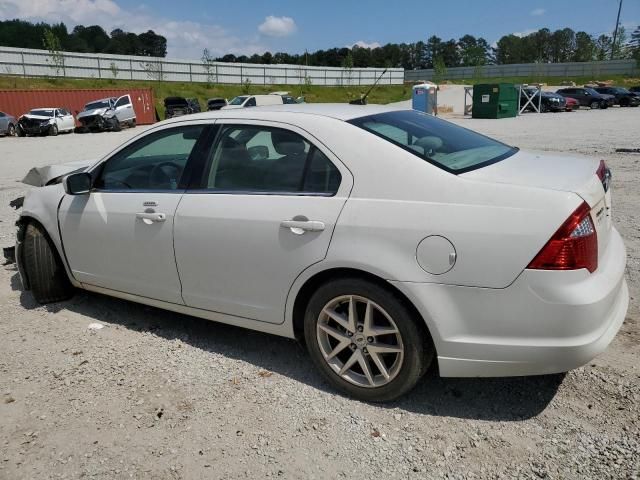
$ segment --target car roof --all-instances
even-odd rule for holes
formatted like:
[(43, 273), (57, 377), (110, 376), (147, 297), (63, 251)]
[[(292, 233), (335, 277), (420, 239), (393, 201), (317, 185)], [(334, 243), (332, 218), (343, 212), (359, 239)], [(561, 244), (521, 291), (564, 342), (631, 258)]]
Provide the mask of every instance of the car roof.
[[(398, 107), (383, 105), (364, 105), (336, 104), (323, 103), (313, 104), (303, 103), (305, 104), (282, 104), (224, 110), (211, 111), (190, 115), (188, 119), (209, 119), (226, 118), (268, 120), (288, 117), (296, 115), (327, 117), (344, 121), (385, 112), (402, 110)], [(180, 118), (167, 120), (167, 122), (179, 122)]]

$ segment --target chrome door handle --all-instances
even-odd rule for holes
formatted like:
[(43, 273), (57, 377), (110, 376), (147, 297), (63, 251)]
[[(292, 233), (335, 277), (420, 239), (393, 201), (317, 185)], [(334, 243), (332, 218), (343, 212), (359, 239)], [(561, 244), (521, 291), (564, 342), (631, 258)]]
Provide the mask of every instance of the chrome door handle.
[(322, 221), (300, 220), (283, 220), (280, 225), (283, 228), (289, 228), (293, 234), (301, 235), (308, 231), (317, 232), (325, 230), (325, 225)]
[(140, 213), (136, 213), (136, 218), (141, 219), (148, 224), (156, 222), (164, 222), (166, 219), (166, 214), (162, 213), (152, 213), (142, 212)]

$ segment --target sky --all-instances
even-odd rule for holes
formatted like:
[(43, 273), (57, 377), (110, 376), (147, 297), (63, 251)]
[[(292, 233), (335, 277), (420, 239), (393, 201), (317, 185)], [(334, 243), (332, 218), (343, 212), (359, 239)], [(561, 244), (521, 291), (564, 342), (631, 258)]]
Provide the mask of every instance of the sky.
[[(276, 0), (155, 0), (140, 1), (128, 0), (0, 0), (0, 19), (20, 19), (33, 21), (64, 22), (70, 30), (77, 24), (99, 24), (109, 32), (116, 27), (137, 33), (151, 29), (167, 38), (169, 58), (199, 59), (205, 47), (216, 57), (230, 52), (236, 55), (282, 51), (292, 53), (356, 45), (373, 47), (387, 43), (412, 43), (436, 35), (446, 40), (468, 34), (484, 37), (491, 45), (505, 34), (523, 35), (544, 27), (553, 30), (566, 27), (596, 35), (612, 32), (615, 24), (618, 0), (462, 0), (407, 2), (380, 0), (357, 1), (349, 0)], [(640, 0), (623, 0), (621, 23), (629, 33), (640, 24)]]

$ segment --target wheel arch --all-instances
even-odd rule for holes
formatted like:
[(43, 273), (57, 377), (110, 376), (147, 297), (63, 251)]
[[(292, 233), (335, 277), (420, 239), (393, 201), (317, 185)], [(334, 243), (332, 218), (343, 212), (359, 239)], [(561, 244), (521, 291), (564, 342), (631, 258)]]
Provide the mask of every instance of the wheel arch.
[[(419, 310), (406, 294), (393, 284), (378, 275), (362, 269), (351, 267), (331, 267), (315, 273), (305, 280), (295, 294), (290, 314), (293, 333), (297, 340), (304, 342), (304, 316), (307, 305), (311, 297), (319, 286), (334, 279), (349, 277), (362, 279), (372, 282), (393, 293), (417, 320), (416, 324), (425, 336), (426, 341), (430, 343), (432, 347), (436, 350), (436, 342), (434, 342), (435, 326)], [(437, 362), (437, 351), (433, 360)]]

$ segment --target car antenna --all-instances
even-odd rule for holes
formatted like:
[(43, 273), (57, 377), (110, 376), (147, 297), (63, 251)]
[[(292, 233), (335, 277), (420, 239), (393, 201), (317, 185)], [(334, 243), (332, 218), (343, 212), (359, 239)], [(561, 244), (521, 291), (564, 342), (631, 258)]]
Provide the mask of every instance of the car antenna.
[(348, 103), (354, 105), (366, 105), (367, 103), (367, 98), (370, 93), (377, 85), (380, 80), (388, 70), (386, 67), (384, 70), (365, 94), (360, 97), (359, 99), (352, 100)]

